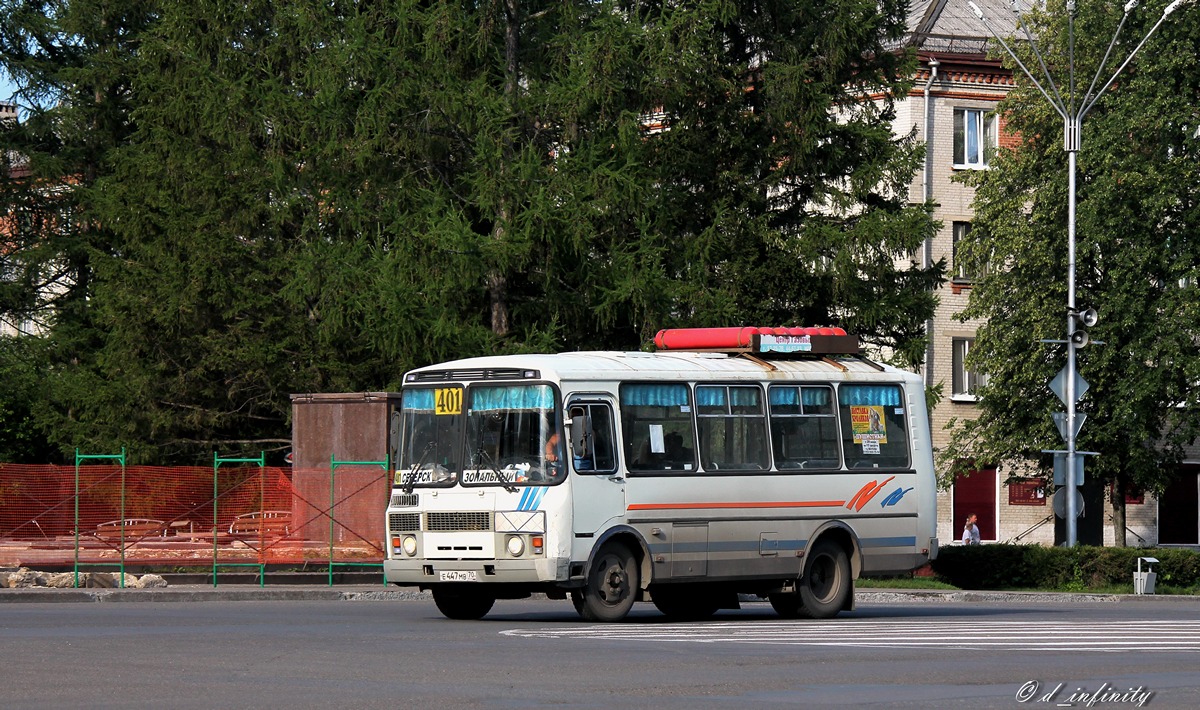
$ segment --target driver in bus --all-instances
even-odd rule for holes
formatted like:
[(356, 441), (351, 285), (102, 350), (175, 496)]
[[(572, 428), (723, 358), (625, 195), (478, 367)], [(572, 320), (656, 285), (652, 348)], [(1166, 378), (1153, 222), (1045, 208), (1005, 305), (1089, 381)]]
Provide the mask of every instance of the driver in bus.
[(562, 459), (564, 455), (559, 432), (555, 430), (547, 439), (544, 446), (545, 475), (550, 480), (556, 480), (563, 474)]

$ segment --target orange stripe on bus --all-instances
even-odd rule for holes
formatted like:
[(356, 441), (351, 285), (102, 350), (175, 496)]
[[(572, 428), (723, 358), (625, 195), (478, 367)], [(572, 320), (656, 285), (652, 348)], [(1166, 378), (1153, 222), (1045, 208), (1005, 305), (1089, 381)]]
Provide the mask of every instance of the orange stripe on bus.
[(836, 500), (834, 501), (796, 501), (736, 503), (732, 502), (686, 503), (636, 504), (627, 506), (627, 510), (710, 509), (762, 508), (838, 507), (845, 505), (845, 500)]

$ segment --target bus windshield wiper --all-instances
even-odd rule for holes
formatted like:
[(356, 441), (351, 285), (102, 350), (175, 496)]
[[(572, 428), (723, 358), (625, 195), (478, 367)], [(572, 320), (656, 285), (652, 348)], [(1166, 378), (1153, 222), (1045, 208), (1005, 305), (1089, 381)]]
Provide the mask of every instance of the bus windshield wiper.
[(505, 475), (500, 468), (483, 447), (476, 450), (476, 459), (478, 463), (484, 464), (495, 473), (497, 479), (507, 492), (516, 492), (517, 488)]
[(407, 482), (402, 485), (405, 494), (411, 494), (415, 486), (417, 476), (421, 469), (427, 465), (426, 457), (436, 445), (436, 441), (430, 441), (417, 458), (417, 460), (409, 470), (407, 477)]

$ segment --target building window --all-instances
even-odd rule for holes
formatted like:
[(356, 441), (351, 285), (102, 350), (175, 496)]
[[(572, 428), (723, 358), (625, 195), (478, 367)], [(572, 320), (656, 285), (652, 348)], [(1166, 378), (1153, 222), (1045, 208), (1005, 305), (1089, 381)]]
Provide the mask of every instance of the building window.
[[(1145, 505), (1145, 493), (1130, 486), (1125, 487), (1124, 499), (1125, 505)], [(1117, 487), (1115, 483), (1110, 482), (1109, 487), (1109, 495), (1110, 499), (1115, 499), (1117, 494)]]
[(970, 282), (987, 275), (988, 271), (988, 264), (986, 259), (970, 259), (964, 253), (965, 242), (971, 231), (972, 226), (970, 222), (954, 221), (952, 225), (952, 259), (956, 280)]
[(1025, 479), (1013, 482), (1008, 485), (1009, 499), (1009, 505), (1036, 506), (1046, 506), (1045, 483), (1037, 479)]
[(991, 155), (996, 145), (995, 117), (990, 115), (986, 109), (956, 109), (954, 113), (954, 166), (959, 168), (976, 169), (987, 167)]
[(953, 375), (952, 380), (952, 400), (965, 401), (976, 401), (980, 387), (986, 384), (987, 380), (986, 375), (969, 369), (966, 364), (967, 357), (974, 344), (974, 338), (955, 338), (952, 342)]

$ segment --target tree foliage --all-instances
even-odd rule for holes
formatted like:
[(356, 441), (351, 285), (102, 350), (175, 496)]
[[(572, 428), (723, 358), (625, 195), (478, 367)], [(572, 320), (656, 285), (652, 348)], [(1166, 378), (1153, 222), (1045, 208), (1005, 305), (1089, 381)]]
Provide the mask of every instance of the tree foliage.
[[(1200, 358), (1196, 347), (1200, 324), (1200, 103), (1200, 66), (1194, 49), (1200, 38), (1200, 13), (1184, 10), (1170, 16), (1084, 120), (1077, 183), (1077, 305), (1099, 310), (1099, 324), (1086, 330), (1097, 343), (1078, 350), (1078, 372), (1091, 385), (1077, 407), (1087, 417), (1078, 439), (1078, 449), (1100, 452), (1086, 461), (1086, 477), (1116, 484), (1118, 490), (1163, 491), (1173, 477), (1184, 450), (1200, 433)], [(1067, 159), (1063, 149), (1063, 121), (1020, 75), (1017, 88), (1001, 106), (1020, 145), (997, 156), (992, 170), (980, 175), (967, 258), (987, 258), (995, 268), (973, 288), (964, 318), (985, 318), (968, 364), (989, 375), (981, 394), (979, 420), (958, 423), (946, 458), (960, 461), (1027, 462), (1047, 473), (1050, 460), (1039, 451), (1064, 447), (1049, 415), (1064, 408), (1046, 385), (1066, 363), (1065, 346), (1038, 342), (1064, 338), (1067, 319)], [(1082, 3), (1078, 6), (1075, 59), (1082, 93), (1101, 60), (1121, 16), (1120, 4)], [(1047, 14), (1032, 15), (1039, 47), (1051, 67), (1066, 66), (1067, 28), (1060, 3)], [(1163, 2), (1130, 15), (1098, 88), (1161, 16)], [(1025, 66), (1038, 67), (1031, 54)]]
[[(6, 146), (29, 158), (27, 175), (6, 181), (5, 204), (53, 205), (35, 185), (67, 185), (74, 236), (61, 243), (34, 229), (10, 258), (27, 265), (82, 262), (69, 279), (78, 307), (53, 310), (51, 387), (37, 422), (61, 448), (128, 446), (139, 460), (194, 460), (215, 449), (286, 447), (290, 392), (393, 389), (412, 366), (477, 354), (539, 350), (642, 347), (659, 327), (743, 324), (841, 324), (905, 364), (919, 362), (942, 265), (923, 271), (902, 261), (934, 228), (926, 209), (906, 202), (921, 147), (891, 133), (892, 99), (908, 91), (912, 57), (889, 50), (903, 32), (906, 3), (847, 0), (825, 3), (719, 0), (690, 3), (497, 0), (241, 1), (119, 0), (98, 16), (88, 1), (60, 3), (22, 3), (0, 23), (6, 58), (34, 110), (30, 122), (5, 133)], [(5, 287), (5, 311), (31, 297), (28, 278), (20, 288)], [(42, 36), (63, 37), (61, 52), (40, 46)]]

